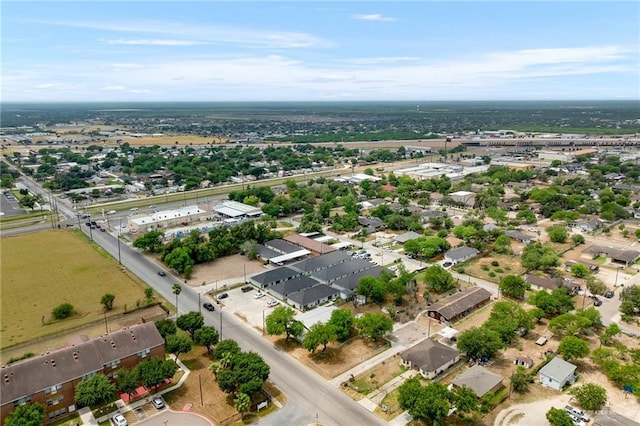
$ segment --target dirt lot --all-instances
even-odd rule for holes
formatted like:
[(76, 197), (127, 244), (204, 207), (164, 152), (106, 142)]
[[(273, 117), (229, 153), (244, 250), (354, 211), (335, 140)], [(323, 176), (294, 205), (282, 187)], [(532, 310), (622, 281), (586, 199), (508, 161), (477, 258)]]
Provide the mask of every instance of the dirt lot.
[(193, 287), (201, 285), (203, 282), (208, 284), (216, 281), (222, 281), (234, 278), (238, 278), (240, 283), (243, 281), (245, 272), (247, 277), (262, 272), (266, 271), (261, 262), (248, 260), (245, 256), (237, 254), (232, 256), (217, 259), (212, 262), (205, 264), (196, 265), (194, 271), (190, 280), (188, 280), (188, 284)]
[(311, 354), (293, 339), (286, 341), (282, 336), (265, 336), (282, 350), (283, 350), (306, 366), (312, 369), (326, 379), (331, 379), (345, 372), (387, 349), (388, 345), (386, 341), (375, 342), (365, 338), (359, 337), (352, 338), (345, 343), (339, 344), (333, 342), (328, 345), (326, 351), (322, 352), (320, 346), (315, 354)]
[[(493, 254), (491, 257), (473, 260), (466, 264), (464, 267), (467, 274), (493, 282), (499, 283), (502, 277), (506, 275), (522, 275), (525, 271), (521, 265), (519, 256), (513, 256)], [(498, 266), (491, 265), (493, 261), (498, 261)]]

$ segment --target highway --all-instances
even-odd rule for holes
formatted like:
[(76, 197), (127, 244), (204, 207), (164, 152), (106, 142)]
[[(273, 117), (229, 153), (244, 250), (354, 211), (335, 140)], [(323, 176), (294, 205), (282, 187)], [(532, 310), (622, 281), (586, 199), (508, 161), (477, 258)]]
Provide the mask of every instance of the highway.
[[(273, 344), (262, 338), (260, 334), (233, 315), (224, 315), (224, 309), (213, 312), (202, 311), (207, 325), (212, 325), (221, 331), (222, 337), (234, 339), (245, 350), (259, 353), (271, 369), (270, 380), (287, 396), (287, 405), (282, 409), (259, 421), (261, 425), (302, 425), (320, 423), (324, 425), (381, 425), (386, 423), (361, 406), (323, 378), (303, 366), (296, 360), (285, 353), (278, 351)], [(122, 264), (169, 301), (175, 300), (175, 296), (172, 292), (172, 284), (182, 281), (170, 275), (161, 278), (157, 273), (159, 268), (143, 254), (123, 243), (118, 244), (118, 239), (108, 232), (92, 232), (93, 241), (116, 259), (120, 258)], [(183, 290), (178, 298), (178, 308), (181, 313), (199, 310), (199, 295), (196, 289), (183, 285)], [(69, 223), (77, 222), (75, 210), (63, 200), (57, 199), (57, 207), (59, 212), (67, 217)], [(48, 196), (48, 192), (30, 179), (22, 176), (19, 180), (33, 192)], [(89, 237), (90, 229), (82, 224), (79, 229)]]

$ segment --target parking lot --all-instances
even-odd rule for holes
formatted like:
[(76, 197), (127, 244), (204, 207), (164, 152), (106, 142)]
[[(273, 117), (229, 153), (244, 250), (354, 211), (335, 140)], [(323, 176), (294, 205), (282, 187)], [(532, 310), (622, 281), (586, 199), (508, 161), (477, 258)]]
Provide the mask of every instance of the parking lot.
[(0, 196), (0, 215), (5, 217), (23, 214), (25, 213), (25, 209), (21, 208), (17, 200), (14, 195), (10, 192), (7, 193), (3, 192)]
[[(226, 298), (219, 300), (213, 295), (209, 296), (217, 311), (222, 311), (222, 315), (233, 314), (242, 319), (254, 327), (262, 330), (263, 324), (263, 319), (272, 312), (277, 305), (270, 307), (266, 305), (271, 301), (281, 302), (267, 294), (260, 298), (255, 298), (259, 291), (256, 286), (251, 286), (252, 290), (244, 293), (239, 287), (234, 289), (223, 291), (229, 295)], [(222, 293), (221, 290), (218, 294)]]

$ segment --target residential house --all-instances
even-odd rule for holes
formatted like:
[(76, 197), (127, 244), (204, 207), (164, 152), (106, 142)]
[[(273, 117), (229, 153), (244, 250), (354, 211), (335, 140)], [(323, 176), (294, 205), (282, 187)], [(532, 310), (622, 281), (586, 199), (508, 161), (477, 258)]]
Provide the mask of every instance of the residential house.
[(513, 363), (518, 366), (522, 366), (528, 369), (532, 367), (534, 363), (533, 359), (527, 356), (518, 356), (514, 359)]
[(460, 360), (460, 352), (456, 349), (431, 339), (427, 339), (405, 351), (400, 354), (401, 364), (417, 371), (426, 379), (432, 379), (444, 372), (453, 365)]
[(555, 357), (539, 371), (539, 378), (541, 385), (557, 390), (562, 390), (565, 386), (573, 384), (576, 379), (576, 366), (557, 357)]
[(278, 267), (280, 268), (271, 269), (265, 272), (250, 277), (250, 281), (256, 285), (261, 288), (268, 288), (296, 277), (302, 275), (300, 271), (295, 270), (288, 267)]
[(303, 324), (303, 332), (299, 335), (294, 337), (301, 342), (306, 334), (311, 328), (311, 327), (317, 323), (326, 324), (330, 319), (334, 310), (340, 309), (336, 306), (331, 305), (327, 306), (319, 306), (314, 309), (301, 313), (293, 318)]
[(450, 324), (466, 316), (476, 309), (489, 303), (491, 299), (491, 293), (485, 289), (480, 287), (475, 287), (457, 293), (445, 299), (430, 306), (427, 311), (428, 316), (446, 324)]
[(620, 265), (628, 266), (636, 261), (640, 258), (640, 252), (633, 250), (627, 250), (595, 245), (593, 245), (582, 251), (581, 255), (589, 255), (595, 258), (601, 255), (610, 259), (611, 263), (622, 264)]
[(117, 371), (122, 368), (132, 368), (142, 361), (154, 357), (165, 358), (165, 345), (164, 340), (152, 322), (129, 327), (60, 349), (40, 354), (2, 367), (1, 372), (3, 377), (0, 390), (0, 420), (3, 425), (5, 419), (16, 407), (29, 403), (42, 403), (46, 408), (45, 425), (77, 410), (74, 398), (76, 385), (85, 378), (98, 374), (103, 374), (112, 379), (117, 376)]
[(475, 393), (478, 398), (482, 398), (488, 393), (497, 391), (502, 385), (503, 377), (494, 373), (479, 365), (475, 365), (456, 377), (452, 382), (452, 386), (455, 388), (466, 386), (470, 388)]
[(534, 290), (540, 290), (544, 289), (548, 290), (553, 290), (563, 285), (563, 278), (552, 278), (527, 274), (526, 274), (524, 278), (526, 282), (530, 284)]
[(464, 246), (451, 249), (446, 252), (444, 256), (444, 260), (450, 262), (454, 265), (476, 257), (479, 253), (477, 249), (465, 246)]
[(393, 240), (397, 243), (402, 244), (410, 240), (416, 239), (422, 236), (422, 235), (417, 233), (413, 231), (409, 231), (400, 235), (395, 236)]
[(595, 219), (590, 220), (575, 222), (569, 224), (573, 227), (580, 229), (581, 231), (588, 232), (592, 232), (602, 227), (602, 221)]
[(535, 238), (529, 235), (520, 232), (516, 230), (507, 230), (504, 234), (511, 238), (525, 244), (528, 244), (535, 240)]
[(461, 204), (467, 208), (474, 208), (476, 201), (476, 193), (468, 191), (458, 191), (449, 194), (448, 197), (454, 201)]
[(372, 233), (385, 227), (385, 223), (379, 218), (375, 217), (364, 217), (362, 216), (358, 218), (358, 223), (362, 226), (367, 229), (368, 233)]
[(461, 239), (454, 236), (449, 236), (445, 238), (445, 241), (448, 242), (451, 247), (455, 248), (460, 246), (464, 244), (464, 240)]
[(324, 284), (319, 284), (319, 285), (301, 290), (297, 292), (289, 294), (287, 297), (287, 303), (299, 310), (304, 311), (337, 298), (339, 295), (339, 291)]

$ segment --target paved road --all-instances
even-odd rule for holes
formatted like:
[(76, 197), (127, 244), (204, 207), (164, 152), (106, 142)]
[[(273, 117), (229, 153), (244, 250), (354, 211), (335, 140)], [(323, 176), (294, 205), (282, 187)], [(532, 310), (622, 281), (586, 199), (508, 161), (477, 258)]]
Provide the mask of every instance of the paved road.
[(153, 416), (138, 422), (137, 425), (154, 426), (210, 426), (213, 424), (206, 419), (196, 414), (184, 412), (174, 412), (165, 410)]

